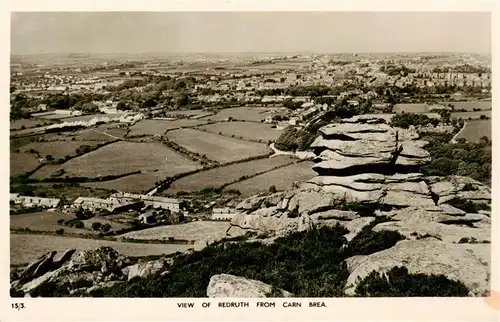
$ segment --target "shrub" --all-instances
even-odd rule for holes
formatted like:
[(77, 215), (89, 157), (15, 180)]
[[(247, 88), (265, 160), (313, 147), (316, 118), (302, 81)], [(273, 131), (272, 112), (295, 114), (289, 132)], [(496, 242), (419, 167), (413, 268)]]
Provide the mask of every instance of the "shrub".
[(102, 224), (99, 222), (93, 222), (91, 226), (92, 230), (99, 230), (101, 228)]
[(425, 126), (431, 124), (435, 126), (439, 124), (439, 119), (430, 118), (424, 114), (420, 114), (406, 113), (404, 114), (398, 114), (394, 115), (391, 121), (390, 125), (394, 127), (399, 127), (407, 130), (410, 126)]
[(107, 232), (111, 229), (111, 225), (107, 223), (101, 226), (101, 231), (105, 233)]
[(341, 248), (347, 242), (343, 236), (347, 231), (339, 226), (333, 228), (323, 227), (317, 230), (292, 234), (288, 236), (276, 239), (275, 243), (271, 245), (266, 245), (258, 243), (234, 243), (209, 246), (200, 251), (176, 257), (168, 275), (162, 276), (158, 274), (144, 279), (137, 279), (105, 290), (105, 296), (122, 297), (204, 297), (211, 275), (226, 273), (262, 281), (271, 285), (291, 292), (297, 297), (333, 297), (342, 296), (348, 273)]
[(393, 247), (398, 241), (405, 239), (406, 238), (396, 231), (382, 231), (376, 232), (372, 230), (379, 223), (390, 221), (390, 219), (381, 215), (375, 219), (372, 223), (364, 227), (358, 235), (351, 240), (346, 250), (347, 258), (356, 255), (367, 255)]
[(491, 209), (489, 205), (482, 203), (475, 203), (469, 200), (457, 197), (454, 198), (448, 201), (448, 205), (449, 204), (454, 207), (462, 210), (468, 213), (476, 213), (480, 210), (489, 210)]
[(46, 158), (46, 160), (51, 161), (55, 160), (53, 159), (55, 158), (51, 155), (47, 155)]
[(64, 229), (59, 229), (55, 231), (57, 233), (55, 234), (62, 235), (64, 233)]
[(56, 222), (60, 225), (62, 225), (64, 223), (64, 219), (60, 219)]
[(273, 185), (269, 187), (269, 192), (272, 193), (276, 193), (277, 191), (276, 187), (277, 186)]
[(385, 297), (464, 297), (468, 296), (469, 290), (462, 282), (451, 280), (443, 275), (408, 274), (408, 268), (402, 267), (394, 267), (385, 275), (376, 271), (372, 271), (368, 276), (361, 280), (356, 288), (356, 294), (360, 296)]

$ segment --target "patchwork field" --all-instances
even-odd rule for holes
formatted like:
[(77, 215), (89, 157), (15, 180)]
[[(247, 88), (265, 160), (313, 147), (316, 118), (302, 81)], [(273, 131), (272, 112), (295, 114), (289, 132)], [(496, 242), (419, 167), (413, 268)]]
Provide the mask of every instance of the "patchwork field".
[[(226, 236), (226, 231), (231, 227), (229, 222), (201, 221), (192, 222), (176, 225), (160, 226), (142, 230), (130, 232), (119, 236), (121, 237), (139, 239), (167, 239), (172, 236), (175, 239), (195, 241), (198, 240), (205, 240), (211, 238), (222, 238)], [(245, 231), (241, 229), (234, 229), (234, 227), (229, 231), (230, 236), (244, 235)]]
[(82, 186), (81, 184), (69, 183), (39, 183), (35, 184), (30, 184), (26, 186), (33, 190), (35, 195), (39, 196), (43, 195), (48, 198), (60, 198), (64, 196), (67, 200), (72, 201), (79, 197), (87, 197), (104, 198), (108, 198), (112, 193), (112, 191), (101, 189), (94, 189)]
[(231, 117), (236, 120), (243, 120), (259, 122), (264, 119), (269, 114), (268, 110), (264, 108), (248, 107), (238, 107), (236, 108), (229, 108), (220, 110), (216, 115), (210, 116), (202, 119), (206, 120), (222, 121)]
[(75, 141), (91, 141), (104, 142), (113, 141), (117, 139), (112, 135), (108, 134), (106, 134), (98, 130), (93, 128), (88, 128), (90, 129), (86, 129), (68, 134), (66, 134), (67, 138), (72, 140), (72, 138), (75, 138)]
[[(91, 178), (112, 175), (116, 175), (138, 171), (151, 171), (158, 170), (169, 171), (172, 175), (193, 170), (197, 168), (197, 164), (194, 162), (158, 143), (145, 143), (115, 142), (92, 152), (70, 160), (63, 164), (59, 168), (64, 170), (65, 176), (72, 177), (87, 177)], [(41, 178), (50, 176), (53, 171), (47, 172), (43, 168), (35, 173), (35, 177)]]
[(52, 155), (55, 159), (64, 157), (68, 155), (76, 155), (76, 149), (81, 146), (86, 145), (93, 147), (97, 146), (99, 142), (93, 141), (78, 141), (63, 141), (41, 142), (34, 142), (24, 146), (20, 150), (20, 152), (27, 152), (32, 149), (40, 153), (40, 157), (45, 157), (48, 155)]
[(440, 103), (446, 105), (450, 104), (454, 105), (455, 110), (456, 109), (464, 109), (468, 111), (472, 111), (475, 109), (487, 110), (491, 110), (492, 108), (492, 102), (484, 101), (471, 101), (469, 102), (446, 102)]
[(269, 141), (274, 141), (281, 135), (282, 131), (271, 128), (271, 125), (267, 124), (260, 123), (246, 122), (221, 122), (223, 123), (210, 124), (199, 127), (199, 129), (205, 129), (210, 132), (215, 133), (219, 133), (230, 136), (234, 135), (237, 139), (240, 137), (244, 139), (257, 140), (262, 140), (263, 143), (267, 143)]
[(478, 142), (481, 137), (487, 136), (491, 141), (492, 135), (492, 123), (491, 119), (489, 120), (480, 120), (468, 121), (467, 124), (457, 137), (457, 138), (465, 138), (469, 142)]
[(190, 127), (204, 124), (208, 123), (206, 121), (202, 121), (189, 119), (182, 119), (174, 121), (159, 120), (155, 120), (147, 119), (138, 122), (130, 128), (129, 137), (143, 135), (155, 135), (153, 134), (163, 135), (166, 131), (183, 127)]
[(43, 119), (32, 118), (28, 119), (21, 119), (13, 121), (10, 122), (10, 130), (19, 130), (23, 128), (31, 128), (39, 126), (48, 125), (49, 125), (55, 122), (47, 120)]
[(211, 169), (193, 174), (174, 181), (166, 192), (169, 195), (174, 195), (181, 191), (188, 192), (194, 192), (209, 188), (220, 187), (226, 184), (234, 182), (244, 176), (249, 176), (292, 163), (294, 159), (288, 156), (280, 156), (273, 158), (269, 158), (234, 164), (228, 166)]
[(169, 139), (191, 151), (198, 153), (201, 155), (205, 155), (210, 159), (215, 160), (222, 163), (235, 161), (259, 155), (263, 155), (270, 151), (265, 144), (250, 142), (226, 137), (219, 135), (192, 129), (183, 129), (181, 130), (174, 130), (167, 133)]
[(187, 171), (177, 172), (173, 172), (171, 168), (168, 170), (135, 174), (120, 178), (112, 180), (99, 182), (95, 182), (83, 183), (82, 185), (86, 187), (90, 187), (98, 189), (111, 189), (120, 191), (124, 192), (137, 193), (143, 193), (148, 191), (154, 188), (156, 182), (163, 180), (173, 175), (184, 172), (189, 172)]
[(473, 112), (475, 111), (469, 112), (460, 112), (452, 113), (452, 117), (456, 118), (460, 118), (460, 117), (465, 120), (468, 120), (469, 118), (474, 119), (478, 119), (483, 115), (488, 116), (486, 117), (491, 118), (492, 116), (492, 112), (491, 110), (489, 111), (479, 111)]
[(143, 256), (152, 255), (171, 254), (177, 252), (183, 252), (192, 247), (192, 245), (174, 244), (147, 244), (120, 242), (92, 239), (38, 235), (16, 234), (10, 234), (10, 258), (11, 264), (20, 264), (27, 263), (36, 259), (40, 256), (48, 252), (53, 251), (63, 252), (68, 249), (75, 249), (78, 251), (95, 249), (99, 247), (106, 246), (114, 248), (118, 252), (128, 256)]
[(207, 113), (207, 111), (201, 110), (186, 110), (184, 111), (169, 111), (168, 114), (171, 115), (175, 115), (192, 116), (196, 116), (201, 115)]
[(223, 190), (234, 189), (241, 191), (242, 195), (246, 196), (258, 193), (262, 191), (268, 191), (269, 187), (273, 185), (279, 190), (285, 190), (291, 188), (294, 182), (300, 182), (305, 181), (317, 175), (312, 169), (313, 162), (306, 161), (300, 163), (294, 164), (256, 176), (246, 180), (241, 181), (237, 183), (226, 186)]
[(15, 176), (23, 174), (31, 171), (37, 168), (39, 164), (37, 156), (33, 154), (24, 153), (20, 153), (10, 152), (10, 177)]
[(398, 104), (394, 105), (393, 112), (398, 114), (401, 113), (422, 113), (427, 112), (429, 105), (422, 103), (421, 104), (417, 103), (401, 103), (403, 104)]

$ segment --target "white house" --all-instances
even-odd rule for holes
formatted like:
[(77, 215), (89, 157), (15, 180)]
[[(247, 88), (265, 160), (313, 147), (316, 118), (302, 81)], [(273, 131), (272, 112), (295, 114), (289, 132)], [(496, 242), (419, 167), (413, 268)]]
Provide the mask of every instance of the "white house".
[(227, 207), (225, 208), (214, 208), (213, 210), (211, 219), (213, 220), (217, 220), (230, 221), (236, 214), (236, 213), (235, 209)]

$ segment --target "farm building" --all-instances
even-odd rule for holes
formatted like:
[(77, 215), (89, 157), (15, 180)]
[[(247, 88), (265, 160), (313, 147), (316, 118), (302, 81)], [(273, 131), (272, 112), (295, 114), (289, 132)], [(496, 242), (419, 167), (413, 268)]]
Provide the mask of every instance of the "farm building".
[(145, 224), (152, 224), (156, 222), (156, 212), (152, 210), (150, 210), (138, 216), (139, 220)]
[(164, 197), (143, 195), (126, 193), (119, 192), (111, 195), (110, 200), (118, 201), (123, 200), (143, 200), (144, 205), (154, 207), (152, 208), (168, 209), (173, 212), (180, 212), (180, 205), (181, 201), (177, 199)]
[(28, 196), (21, 196), (17, 194), (10, 194), (10, 200), (15, 204), (19, 204), (25, 206), (23, 207), (28, 207), (39, 206), (44, 207), (53, 208), (58, 206), (60, 202), (60, 199), (52, 198), (47, 198)]
[(230, 221), (236, 214), (236, 213), (235, 209), (227, 207), (225, 208), (214, 208), (212, 214), (212, 220), (221, 220)]
[(114, 207), (114, 203), (112, 200), (106, 199), (93, 198), (85, 197), (79, 197), (74, 201), (73, 206), (77, 208), (80, 207), (83, 209), (92, 210), (90, 211), (103, 210), (107, 210), (111, 212), (112, 211)]

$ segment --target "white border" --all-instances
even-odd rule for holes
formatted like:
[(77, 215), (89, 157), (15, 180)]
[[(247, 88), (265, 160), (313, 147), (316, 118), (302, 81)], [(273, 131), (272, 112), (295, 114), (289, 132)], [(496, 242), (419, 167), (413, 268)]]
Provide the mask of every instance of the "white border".
[[(308, 308), (306, 300), (301, 300), (304, 306), (300, 309), (253, 309), (256, 300), (249, 300), (251, 308), (245, 309), (201, 309), (200, 302), (212, 302), (212, 306), (220, 300), (213, 299), (185, 299), (197, 303), (198, 309), (178, 309), (177, 304), (182, 299), (12, 299), (8, 298), (9, 280), (9, 220), (6, 212), (0, 219), (4, 234), (0, 235), (3, 248), (1, 271), (2, 301), (0, 307), (0, 320), (15, 321), (37, 320), (44, 321), (67, 320), (234, 320), (387, 320), (448, 320), (485, 321), (498, 320), (499, 311), (488, 307), (482, 298), (451, 299), (447, 298), (341, 299), (325, 299), (328, 309)], [(495, 126), (499, 120), (496, 97), (500, 90), (499, 64), (496, 59), (499, 53), (498, 42), (500, 38), (499, 7), (497, 1), (410, 1), (332, 1), (238, 0), (161, 1), (101, 0), (75, 0), (67, 1), (43, 0), (16, 0), (2, 3), (1, 22), (1, 56), (2, 60), (1, 81), (3, 99), (2, 118), (2, 147), (5, 152), (1, 154), (4, 166), (0, 170), (4, 182), (8, 182), (8, 163), (9, 102), (8, 96), (10, 49), (10, 11), (321, 11), (325, 10), (344, 11), (492, 11), (493, 89), (494, 93), (492, 118)], [(500, 292), (498, 273), (498, 241), (499, 223), (496, 213), (499, 201), (493, 196), (492, 238), (492, 289)], [(497, 159), (495, 152), (493, 157), (492, 192), (495, 197), (499, 188)], [(25, 302), (27, 309), (21, 311), (11, 310), (11, 302)], [(493, 125), (493, 151), (498, 151), (498, 128)], [(8, 184), (2, 186), (1, 203), (7, 206)], [(278, 308), (283, 300), (276, 300)]]

